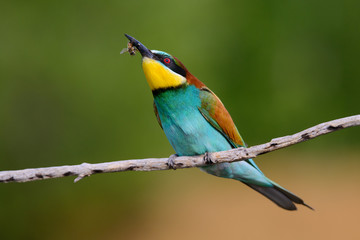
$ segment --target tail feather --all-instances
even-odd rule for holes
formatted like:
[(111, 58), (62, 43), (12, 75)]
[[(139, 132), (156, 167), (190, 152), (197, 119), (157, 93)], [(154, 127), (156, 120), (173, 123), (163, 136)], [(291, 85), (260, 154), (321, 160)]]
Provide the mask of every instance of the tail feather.
[(269, 187), (257, 186), (259, 185), (244, 183), (247, 185), (258, 192), (262, 194), (270, 200), (272, 201), (280, 207), (281, 207), (287, 210), (297, 210), (296, 205), (295, 207), (294, 203), (301, 204), (313, 210), (315, 210), (313, 208), (306, 204), (305, 204), (303, 200), (295, 195), (274, 183), (274, 187)]
[(315, 209), (305, 203), (304, 202), (303, 200), (292, 193), (281, 187), (276, 184), (275, 186), (274, 184), (274, 188), (281, 192), (283, 194), (287, 197), (292, 201), (298, 204), (304, 205), (305, 206), (312, 210), (313, 210)]
[(277, 189), (273, 187), (269, 187), (257, 186), (259, 185), (244, 183), (247, 185), (258, 192), (262, 194), (270, 200), (272, 201), (280, 207), (285, 209), (288, 210), (297, 210), (297, 209), (292, 200), (287, 197), (287, 196)]

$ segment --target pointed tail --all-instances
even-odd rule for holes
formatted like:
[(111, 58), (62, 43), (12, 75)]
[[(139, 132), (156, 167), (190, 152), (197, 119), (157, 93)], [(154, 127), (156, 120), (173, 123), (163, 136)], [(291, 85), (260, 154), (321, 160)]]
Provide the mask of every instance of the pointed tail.
[(244, 183), (247, 185), (258, 192), (262, 194), (280, 207), (287, 210), (295, 210), (297, 209), (294, 203), (301, 204), (311, 209), (311, 210), (315, 210), (313, 208), (306, 204), (305, 204), (303, 200), (275, 183), (271, 181), (272, 182), (274, 186), (272, 187), (267, 187), (259, 186), (254, 184)]

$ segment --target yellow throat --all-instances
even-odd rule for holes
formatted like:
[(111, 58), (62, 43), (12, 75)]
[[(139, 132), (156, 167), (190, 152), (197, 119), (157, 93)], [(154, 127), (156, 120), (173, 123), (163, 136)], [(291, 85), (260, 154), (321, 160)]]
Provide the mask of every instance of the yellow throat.
[(156, 60), (146, 57), (144, 57), (142, 61), (142, 65), (145, 76), (150, 87), (152, 91), (158, 89), (174, 87), (176, 87), (186, 83), (186, 78), (172, 71)]

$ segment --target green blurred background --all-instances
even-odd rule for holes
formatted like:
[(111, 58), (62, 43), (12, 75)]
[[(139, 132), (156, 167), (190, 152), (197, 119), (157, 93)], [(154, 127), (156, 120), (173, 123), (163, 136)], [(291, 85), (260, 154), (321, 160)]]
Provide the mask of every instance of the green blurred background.
[[(127, 41), (123, 33), (131, 34), (152, 49), (164, 50), (178, 57), (194, 75), (204, 82), (222, 99), (248, 144), (253, 145), (263, 143), (273, 138), (293, 133), (322, 122), (359, 113), (360, 91), (360, 1), (187, 1), (121, 1), (4, 1), (0, 5), (0, 169), (4, 170), (152, 157), (166, 157), (173, 153), (152, 112), (152, 96), (142, 72), (139, 56), (119, 55), (120, 50), (126, 46)], [(358, 224), (360, 215), (359, 160), (360, 128), (347, 129), (286, 149), (259, 157), (257, 161), (267, 175), (300, 196), (316, 209), (315, 213), (302, 207), (296, 212), (286, 212), (251, 190), (236, 182), (212, 177), (195, 169), (142, 173), (132, 172), (96, 175), (73, 184), (73, 177), (19, 184), (0, 184), (0, 239), (240, 239), (321, 239), (360, 239)]]

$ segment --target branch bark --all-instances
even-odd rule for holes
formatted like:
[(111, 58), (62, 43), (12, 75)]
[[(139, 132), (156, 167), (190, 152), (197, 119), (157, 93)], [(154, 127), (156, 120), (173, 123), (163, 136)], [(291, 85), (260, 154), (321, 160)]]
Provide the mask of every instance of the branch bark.
[[(117, 161), (93, 164), (85, 163), (78, 165), (61, 166), (29, 169), (9, 171), (0, 171), (0, 182), (6, 183), (11, 182), (25, 182), (53, 178), (57, 178), (71, 176), (78, 176), (74, 181), (75, 183), (85, 177), (100, 173), (104, 173), (130, 171), (145, 171), (166, 170), (170, 169), (168, 165), (168, 158), (148, 158), (146, 159), (140, 159)], [(355, 115), (319, 124), (315, 126), (291, 135), (273, 139), (267, 143), (254, 146), (247, 148), (240, 148), (219, 152), (209, 153), (210, 160), (215, 163), (234, 162), (256, 157), (260, 155), (293, 145), (337, 130), (360, 125), (360, 115)], [(204, 161), (204, 155), (197, 156), (181, 156), (173, 159), (174, 167), (178, 169), (183, 168), (201, 167), (207, 165)]]

